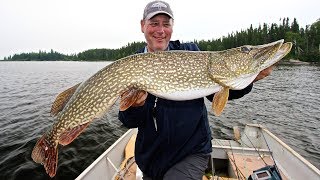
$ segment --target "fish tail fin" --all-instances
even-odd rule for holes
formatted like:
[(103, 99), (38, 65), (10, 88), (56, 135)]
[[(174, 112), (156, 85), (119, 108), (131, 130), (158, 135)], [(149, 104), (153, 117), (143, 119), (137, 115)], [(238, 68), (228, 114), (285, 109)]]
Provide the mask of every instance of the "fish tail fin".
[(58, 144), (48, 140), (46, 135), (43, 135), (38, 141), (35, 146), (32, 152), (32, 158), (35, 162), (43, 164), (45, 169), (47, 173), (50, 177), (54, 177), (56, 173), (57, 168), (58, 152), (57, 148)]

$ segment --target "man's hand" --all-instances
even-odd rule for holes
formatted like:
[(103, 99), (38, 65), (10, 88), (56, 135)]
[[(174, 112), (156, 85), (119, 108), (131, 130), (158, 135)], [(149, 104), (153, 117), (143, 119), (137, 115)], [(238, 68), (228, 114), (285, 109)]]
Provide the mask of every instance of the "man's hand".
[(133, 88), (132, 88), (124, 92), (120, 97), (120, 111), (123, 111), (127, 109), (132, 106), (133, 107), (143, 106), (147, 97), (148, 93), (146, 91), (140, 90)]
[(137, 94), (137, 98), (136, 101), (130, 106), (136, 107), (145, 105), (144, 104), (148, 94), (147, 92), (142, 90), (138, 90)]
[(274, 66), (271, 66), (261, 71), (254, 80), (253, 82), (259, 81), (260, 80), (270, 75), (272, 71)]

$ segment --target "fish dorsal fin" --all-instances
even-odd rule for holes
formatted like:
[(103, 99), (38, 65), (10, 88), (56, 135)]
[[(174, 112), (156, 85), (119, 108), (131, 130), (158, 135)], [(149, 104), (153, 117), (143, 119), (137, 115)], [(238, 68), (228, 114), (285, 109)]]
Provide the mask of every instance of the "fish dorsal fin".
[(57, 96), (54, 102), (51, 107), (51, 111), (50, 112), (52, 116), (56, 116), (64, 107), (72, 96), (80, 84), (80, 83), (64, 91)]
[(228, 100), (229, 94), (229, 88), (225, 87), (223, 87), (219, 92), (215, 93), (212, 103), (212, 108), (214, 112), (214, 113), (216, 116), (220, 116), (226, 105)]
[(129, 108), (132, 104), (136, 102), (137, 98), (139, 97), (139, 93), (140, 93), (138, 89), (134, 88), (131, 88), (125, 92), (121, 95), (120, 106), (120, 111), (124, 111)]

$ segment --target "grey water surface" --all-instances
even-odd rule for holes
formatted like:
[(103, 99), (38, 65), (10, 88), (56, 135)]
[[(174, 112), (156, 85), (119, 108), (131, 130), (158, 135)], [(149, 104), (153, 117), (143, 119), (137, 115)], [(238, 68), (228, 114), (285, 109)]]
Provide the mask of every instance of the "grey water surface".
[[(50, 179), (42, 165), (34, 163), (31, 158), (31, 152), (37, 140), (53, 123), (53, 119), (49, 114), (52, 103), (58, 93), (88, 78), (110, 62), (61, 62), (0, 62), (0, 179)], [(262, 124), (296, 151), (318, 168), (320, 168), (320, 65), (279, 65), (274, 70), (271, 76), (254, 84), (252, 92), (240, 99), (229, 101), (225, 110), (220, 117), (215, 117), (210, 109), (210, 103), (206, 101), (213, 138), (233, 138), (232, 131), (232, 126), (239, 126), (243, 128), (246, 123), (258, 123)], [(52, 179), (74, 179), (127, 130), (117, 118), (118, 107), (116, 104), (104, 117), (95, 121), (73, 142), (69, 145), (64, 147), (60, 146), (57, 175)]]

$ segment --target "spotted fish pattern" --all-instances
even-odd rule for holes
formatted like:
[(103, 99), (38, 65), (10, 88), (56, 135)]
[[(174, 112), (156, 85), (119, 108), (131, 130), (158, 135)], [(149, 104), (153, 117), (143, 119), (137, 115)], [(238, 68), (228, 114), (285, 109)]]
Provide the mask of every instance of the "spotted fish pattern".
[(213, 105), (216, 110), (217, 114), (221, 113), (228, 97), (228, 93), (229, 89), (243, 89), (251, 83), (260, 71), (272, 65), (277, 62), (290, 52), (293, 43), (280, 40), (275, 42), (263, 45), (253, 46), (248, 45), (230, 49), (224, 51), (210, 52), (199, 51), (195, 52), (189, 51), (171, 51), (137, 54), (120, 59), (102, 69), (85, 81), (70, 88), (58, 95), (52, 107), (51, 113), (56, 119), (51, 129), (42, 136), (37, 142), (32, 152), (32, 157), (35, 162), (43, 164), (46, 171), (50, 177), (55, 176), (57, 168), (58, 154), (57, 148), (59, 144), (66, 145), (70, 143), (88, 126), (90, 122), (106, 113), (115, 102), (121, 94), (131, 89), (144, 90), (159, 97), (178, 101), (198, 98), (215, 93), (219, 95), (214, 100)]

